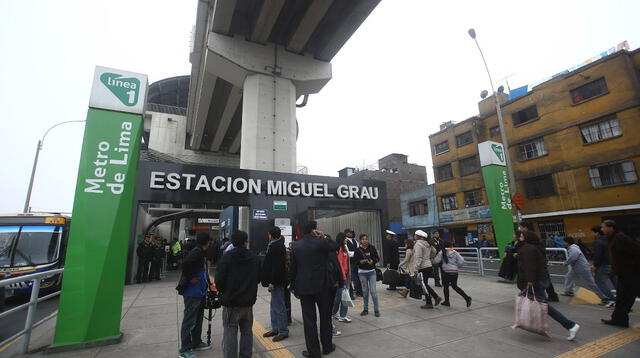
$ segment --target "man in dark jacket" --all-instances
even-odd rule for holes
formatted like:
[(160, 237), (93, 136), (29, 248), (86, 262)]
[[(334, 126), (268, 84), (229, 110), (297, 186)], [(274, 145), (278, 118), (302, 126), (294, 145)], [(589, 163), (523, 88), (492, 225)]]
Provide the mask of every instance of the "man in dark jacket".
[(343, 231), (346, 237), (345, 243), (347, 244), (351, 272), (356, 273), (351, 275), (351, 284), (349, 287), (349, 292), (352, 299), (354, 299), (356, 295), (361, 297), (363, 293), (361, 285), (357, 271), (357, 263), (354, 257), (355, 251), (358, 248), (359, 244), (356, 239), (354, 230), (348, 228)]
[[(445, 247), (443, 239), (441, 239), (439, 231), (435, 231), (432, 233), (432, 237), (436, 251), (436, 255), (444, 251)], [(435, 285), (437, 287), (442, 287), (441, 282), (441, 278), (442, 262), (438, 262), (433, 264), (433, 269)]]
[(279, 227), (273, 227), (268, 231), (269, 242), (263, 264), (262, 269), (263, 278), (262, 285), (268, 287), (268, 290), (271, 294), (270, 306), (271, 326), (271, 330), (263, 334), (263, 337), (273, 337), (274, 342), (280, 341), (288, 337), (289, 331), (287, 321), (287, 312), (285, 302), (285, 291), (287, 282), (286, 259), (286, 249), (284, 243), (284, 239), (281, 235), (281, 231)]
[(212, 348), (201, 340), (201, 335), (204, 312), (205, 297), (209, 280), (206, 265), (205, 253), (208, 248), (210, 241), (209, 235), (205, 232), (199, 232), (196, 237), (196, 247), (191, 250), (183, 262), (183, 268), (181, 280), (187, 282), (187, 287), (183, 293), (184, 305), (184, 309), (183, 320), (181, 326), (181, 345), (179, 357), (189, 358), (193, 356), (192, 350), (206, 350)]
[(595, 273), (594, 278), (596, 284), (602, 293), (607, 297), (608, 302), (602, 302), (610, 307), (615, 306), (615, 297), (607, 283), (609, 279), (615, 288), (617, 284), (617, 279), (612, 269), (611, 262), (611, 257), (609, 249), (609, 237), (604, 234), (600, 226), (595, 226), (591, 228), (594, 235), (593, 250), (593, 264), (590, 270)]
[[(385, 239), (383, 242), (383, 262), (387, 269), (397, 270), (399, 263), (399, 251), (398, 249), (399, 245), (397, 241), (395, 232), (390, 230), (386, 230), (386, 234)], [(389, 285), (388, 290), (396, 290), (396, 285)]]
[[(317, 225), (316, 221), (311, 221), (304, 226), (302, 238), (293, 244), (290, 260), (290, 289), (293, 294), (300, 298), (303, 318), (305, 341), (307, 349), (301, 353), (306, 357), (321, 357), (320, 344), (322, 342), (322, 354), (329, 354), (335, 350), (335, 346), (332, 342), (331, 307), (334, 297), (330, 297), (327, 274), (328, 268), (328, 255), (338, 249), (338, 243), (328, 238), (321, 232), (317, 230)], [(316, 305), (320, 316), (320, 341), (318, 341), (318, 333), (316, 311)]]
[[(222, 294), (221, 303), (223, 307), (223, 354), (225, 358), (238, 357), (251, 357), (253, 338), (252, 333), (253, 313), (252, 308), (257, 298), (257, 286), (260, 281), (260, 264), (256, 255), (247, 249), (248, 237), (247, 232), (239, 231), (232, 235), (231, 242), (235, 248), (223, 255), (216, 268), (215, 280), (218, 291)], [(240, 343), (238, 348), (238, 327), (240, 331)]]
[(146, 235), (142, 243), (140, 243), (136, 250), (136, 253), (138, 257), (138, 271), (136, 277), (136, 282), (138, 283), (145, 282), (149, 281), (150, 275), (150, 269), (153, 257), (154, 248), (150, 235)]
[(629, 327), (629, 313), (637, 297), (640, 297), (640, 244), (628, 236), (616, 230), (616, 223), (612, 220), (604, 220), (601, 226), (603, 232), (609, 238), (611, 257), (613, 272), (617, 275), (618, 283), (616, 288), (617, 292), (617, 300), (615, 308), (610, 320), (601, 320), (605, 324), (624, 327)]

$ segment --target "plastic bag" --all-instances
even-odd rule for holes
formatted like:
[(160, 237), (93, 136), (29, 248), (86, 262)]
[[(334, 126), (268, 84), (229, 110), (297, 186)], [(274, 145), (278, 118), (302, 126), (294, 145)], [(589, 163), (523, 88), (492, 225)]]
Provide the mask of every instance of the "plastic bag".
[(353, 301), (351, 299), (349, 292), (349, 290), (345, 288), (342, 291), (341, 303), (346, 307), (355, 307), (355, 305)]

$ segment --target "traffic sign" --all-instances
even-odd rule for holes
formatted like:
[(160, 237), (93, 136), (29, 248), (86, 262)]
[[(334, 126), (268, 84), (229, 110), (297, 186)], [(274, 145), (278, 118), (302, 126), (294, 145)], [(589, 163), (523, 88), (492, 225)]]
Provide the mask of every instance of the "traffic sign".
[(522, 209), (525, 203), (525, 198), (518, 192), (516, 192), (513, 197), (512, 200), (516, 206), (520, 209)]

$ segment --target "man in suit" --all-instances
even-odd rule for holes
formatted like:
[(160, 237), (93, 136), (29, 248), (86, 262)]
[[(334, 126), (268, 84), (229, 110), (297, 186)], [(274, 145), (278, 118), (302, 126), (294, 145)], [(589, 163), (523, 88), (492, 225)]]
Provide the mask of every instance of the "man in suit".
[[(290, 264), (290, 289), (293, 294), (300, 298), (303, 318), (305, 341), (307, 349), (301, 353), (306, 357), (321, 357), (320, 343), (322, 343), (322, 354), (329, 354), (335, 350), (335, 346), (332, 342), (331, 307), (334, 297), (330, 297), (327, 274), (328, 254), (337, 250), (338, 246), (336, 242), (328, 238), (321, 232), (317, 230), (317, 222), (311, 221), (304, 226), (302, 238), (294, 243), (291, 251)], [(320, 342), (318, 340), (318, 333), (316, 311), (316, 305), (320, 316)]]
[(354, 257), (355, 251), (360, 245), (355, 237), (355, 233), (352, 229), (348, 228), (343, 231), (346, 236), (345, 244), (347, 244), (349, 259), (350, 257), (350, 268), (352, 273), (351, 277), (352, 285), (349, 286), (349, 292), (352, 299), (355, 299), (355, 295), (362, 296), (362, 287), (359, 279), (357, 264), (357, 262)]

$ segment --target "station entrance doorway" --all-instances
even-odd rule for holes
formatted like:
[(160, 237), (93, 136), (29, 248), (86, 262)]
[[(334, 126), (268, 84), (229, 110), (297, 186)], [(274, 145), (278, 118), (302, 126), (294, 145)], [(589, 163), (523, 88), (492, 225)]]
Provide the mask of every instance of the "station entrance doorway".
[(125, 283), (130, 284), (135, 282), (137, 263), (136, 248), (146, 233), (152, 231), (167, 239), (187, 240), (194, 238), (197, 231), (209, 231), (214, 240), (228, 239), (235, 230), (243, 230), (249, 233), (249, 249), (258, 254), (265, 253), (268, 244), (267, 233), (271, 226), (280, 226), (287, 241), (300, 239), (302, 227), (310, 220), (316, 220), (320, 230), (332, 236), (347, 228), (367, 234), (374, 245), (381, 248), (383, 233), (388, 223), (386, 193), (386, 184), (380, 181), (269, 172), (176, 163), (147, 161), (141, 159), (138, 165), (137, 178)]

